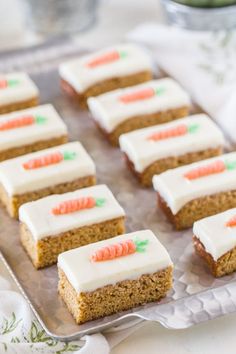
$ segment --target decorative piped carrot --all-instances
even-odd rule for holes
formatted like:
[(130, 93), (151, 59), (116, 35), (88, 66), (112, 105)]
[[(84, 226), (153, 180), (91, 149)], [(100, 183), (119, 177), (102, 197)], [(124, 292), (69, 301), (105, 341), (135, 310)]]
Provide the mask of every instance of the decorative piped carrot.
[(213, 174), (221, 173), (221, 172), (225, 171), (226, 168), (224, 162), (221, 160), (217, 160), (212, 163), (207, 164), (209, 165), (200, 166), (191, 170), (184, 174), (184, 177), (190, 180), (196, 179), (207, 176)]
[(40, 168), (45, 167), (50, 165), (59, 163), (64, 160), (72, 160), (76, 157), (76, 153), (74, 152), (72, 152), (66, 151), (62, 153), (58, 151), (58, 152), (53, 153), (42, 156), (38, 158), (32, 159), (24, 163), (23, 164), (24, 169), (28, 170)]
[(60, 215), (67, 214), (75, 212), (86, 209), (89, 209), (95, 207), (95, 206), (100, 207), (104, 205), (106, 199), (102, 198), (87, 197), (83, 197), (77, 199), (65, 201), (58, 204), (57, 206), (52, 209), (52, 213), (55, 215)]
[(1, 80), (0, 81), (0, 89), (4, 89), (8, 87), (13, 87), (19, 84), (19, 80), (7, 80), (3, 79)]
[(128, 104), (136, 101), (148, 99), (153, 97), (156, 95), (160, 95), (164, 92), (164, 88), (161, 87), (156, 89), (150, 87), (148, 88), (141, 89), (130, 93), (124, 94), (119, 97), (119, 100), (123, 103)]
[(188, 126), (185, 124), (180, 124), (175, 127), (160, 131), (152, 134), (147, 137), (148, 140), (157, 141), (172, 138), (188, 134), (189, 133), (194, 133), (199, 129), (199, 125), (197, 124), (193, 124)]
[(236, 161), (230, 161), (230, 162), (219, 160), (217, 160), (213, 162), (208, 164), (209, 165), (200, 166), (185, 173), (184, 177), (190, 180), (192, 180), (207, 176), (213, 174), (215, 174), (223, 172), (226, 170), (234, 170), (236, 167)]
[(116, 244), (112, 244), (101, 248), (96, 251), (91, 255), (90, 260), (94, 262), (98, 262), (102, 261), (111, 260), (120, 257), (126, 256), (132, 254), (136, 252), (143, 252), (147, 249), (144, 247), (148, 244), (148, 240), (134, 240), (130, 239)]
[(236, 225), (236, 215), (233, 216), (233, 217), (228, 220), (225, 224), (225, 226), (230, 227), (235, 227)]
[(9, 121), (4, 122), (0, 122), (0, 131), (9, 130), (31, 125), (36, 124), (43, 124), (45, 123), (47, 119), (46, 118), (41, 116), (26, 115), (21, 117), (9, 120)]
[(86, 66), (90, 68), (94, 68), (98, 66), (113, 62), (114, 61), (121, 59), (119, 58), (123, 58), (127, 55), (126, 54), (125, 52), (112, 51), (100, 56), (99, 56), (94, 59), (93, 59), (86, 63)]

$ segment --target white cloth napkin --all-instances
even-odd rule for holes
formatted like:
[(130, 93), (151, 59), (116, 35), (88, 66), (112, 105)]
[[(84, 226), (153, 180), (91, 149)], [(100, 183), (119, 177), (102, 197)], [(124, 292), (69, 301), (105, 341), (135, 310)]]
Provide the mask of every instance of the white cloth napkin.
[(13, 354), (32, 354), (36, 353), (47, 354), (77, 353), (82, 354), (109, 354), (111, 349), (144, 324), (144, 322), (138, 319), (128, 324), (117, 327), (109, 331), (105, 334), (101, 334), (87, 335), (80, 340), (66, 343), (60, 342), (47, 335), (35, 318), (26, 301), (20, 293), (7, 273), (2, 269), (0, 263), (0, 353)]
[(133, 31), (128, 35), (128, 39), (133, 40), (146, 45), (152, 50), (156, 63), (169, 75), (175, 78), (190, 94), (195, 102), (214, 119), (221, 127), (227, 136), (236, 144), (236, 32), (193, 32), (163, 25), (148, 23), (140, 26)]

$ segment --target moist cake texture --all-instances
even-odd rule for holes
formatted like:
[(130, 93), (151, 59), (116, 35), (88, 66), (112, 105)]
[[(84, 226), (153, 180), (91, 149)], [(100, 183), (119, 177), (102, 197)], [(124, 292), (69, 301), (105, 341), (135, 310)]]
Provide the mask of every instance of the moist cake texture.
[(119, 140), (121, 149), (127, 158), (128, 164), (143, 185), (148, 186), (152, 186), (152, 178), (154, 174), (159, 174), (169, 169), (174, 168), (200, 160), (207, 158), (216, 156), (221, 154), (224, 142), (223, 134), (220, 130), (210, 119), (206, 114), (198, 114), (180, 119), (176, 121), (165, 124), (137, 130), (126, 134), (121, 135)]
[(193, 230), (194, 235), (193, 240), (196, 253), (206, 262), (210, 270), (215, 277), (219, 277), (234, 272), (236, 268), (236, 208), (233, 208), (221, 213), (205, 218), (194, 223)]
[(106, 185), (99, 185), (60, 195), (53, 195), (33, 202), (27, 203), (21, 206), (19, 212), (19, 219), (21, 223), (21, 241), (36, 268), (41, 268), (56, 263), (58, 254), (71, 249), (119, 235), (124, 233), (125, 229), (124, 222), (125, 212)]
[(154, 80), (138, 85), (124, 89), (117, 90), (95, 97), (89, 98), (88, 103), (92, 117), (100, 128), (106, 135), (109, 141), (114, 145), (118, 145), (119, 136), (130, 131), (168, 122), (169, 121), (180, 118), (187, 115), (189, 110), (190, 100), (188, 94), (173, 80), (169, 78)]
[(59, 194), (71, 191), (88, 186), (94, 185), (96, 181), (95, 174), (95, 165), (91, 158), (79, 142), (72, 142), (18, 157), (0, 163), (0, 198), (2, 202), (7, 209), (8, 213), (13, 217), (17, 217), (19, 208), (21, 204), (41, 198), (51, 194)]
[(159, 175), (153, 176), (153, 185), (159, 196), (159, 202), (162, 209), (177, 229), (184, 229), (192, 226), (194, 222), (205, 217), (224, 211), (230, 208), (236, 207), (236, 153), (232, 152), (221, 156), (205, 160), (167, 171)]
[(66, 126), (54, 108), (51, 104), (48, 104), (37, 107), (10, 113), (1, 116), (0, 123), (0, 161), (2, 161), (28, 153), (54, 146), (66, 143), (68, 139), (68, 134)]
[(13, 73), (0, 75), (0, 114), (4, 114), (13, 111), (30, 107), (34, 106), (38, 104), (39, 93), (38, 89), (34, 83), (26, 73), (18, 72)]
[(144, 230), (116, 237), (108, 240), (102, 241), (60, 254), (58, 258), (59, 280), (59, 293), (65, 302), (69, 310), (74, 317), (77, 323), (81, 323), (135, 307), (148, 302), (157, 301), (164, 297), (172, 285), (172, 273), (173, 265), (169, 256), (165, 249), (150, 230)]

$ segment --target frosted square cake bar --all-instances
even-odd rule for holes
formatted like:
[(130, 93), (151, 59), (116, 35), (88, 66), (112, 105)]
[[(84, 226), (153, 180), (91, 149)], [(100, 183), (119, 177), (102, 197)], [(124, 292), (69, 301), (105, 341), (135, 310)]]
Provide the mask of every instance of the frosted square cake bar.
[(83, 107), (87, 106), (87, 99), (92, 96), (96, 96), (105, 92), (113, 90), (122, 87), (130, 86), (152, 79), (152, 68), (151, 61), (148, 54), (139, 46), (131, 44), (121, 44), (119, 45), (107, 48), (94, 53), (70, 60), (61, 64), (59, 68), (59, 75), (60, 73), (62, 87), (68, 94), (77, 99), (81, 106)]
[(153, 175), (161, 173), (169, 169), (174, 168), (200, 160), (220, 155), (222, 151), (224, 140), (222, 132), (208, 116), (204, 114), (199, 114), (161, 125), (137, 130), (120, 136), (120, 148), (124, 153), (128, 166), (137, 177), (143, 186), (151, 186)]
[(194, 222), (205, 217), (213, 215), (224, 211), (230, 208), (236, 207), (236, 152), (221, 155), (221, 156), (205, 160), (174, 169), (169, 170), (153, 177), (153, 182), (154, 188), (157, 192), (160, 206), (168, 218), (177, 229), (184, 229), (192, 226)]
[(189, 111), (190, 101), (188, 94), (183, 90), (177, 82), (170, 78), (150, 81), (146, 83), (124, 89), (120, 89), (95, 97), (90, 98), (88, 101), (89, 109), (94, 120), (110, 142), (114, 146), (118, 145), (120, 135), (134, 130), (168, 122), (188, 115)]
[(236, 208), (233, 208), (221, 213), (200, 220), (194, 223), (193, 230), (193, 240), (196, 253), (204, 260), (215, 277), (219, 277), (236, 271)]
[(17, 73), (0, 74), (0, 114), (2, 114), (18, 110), (23, 109), (37, 105), (39, 100), (39, 93), (38, 89), (34, 83), (26, 73), (16, 72)]
[(125, 227), (124, 222), (125, 212), (106, 185), (98, 185), (59, 195), (54, 195), (43, 198), (36, 201), (27, 203), (22, 205), (19, 210), (19, 219), (21, 223), (21, 241), (36, 268), (41, 268), (56, 263), (58, 254), (71, 249), (119, 235), (125, 233)]
[(51, 194), (59, 194), (76, 190), (76, 189), (94, 185), (96, 181), (95, 172), (95, 165), (91, 158), (79, 142), (73, 142), (14, 158), (0, 163), (0, 200), (6, 208), (10, 216), (14, 217), (18, 217), (18, 210), (21, 205), (27, 202), (36, 200)]
[(47, 105), (37, 106), (37, 107), (10, 113), (1, 116), (0, 121), (0, 161), (1, 161), (36, 151), (65, 143), (68, 141), (68, 134), (66, 126), (52, 105), (46, 104)]
[(173, 265), (168, 253), (164, 247), (150, 230), (144, 230), (131, 233), (95, 243), (62, 253), (58, 258), (59, 284), (59, 293), (78, 324), (82, 323), (136, 307), (145, 303), (157, 301), (166, 296), (168, 291), (172, 286), (172, 277)]

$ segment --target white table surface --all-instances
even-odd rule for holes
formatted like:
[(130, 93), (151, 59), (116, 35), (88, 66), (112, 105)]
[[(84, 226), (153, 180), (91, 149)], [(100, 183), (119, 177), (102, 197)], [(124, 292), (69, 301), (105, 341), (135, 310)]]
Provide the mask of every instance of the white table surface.
[[(236, 353), (236, 338), (235, 334), (236, 322), (236, 315), (228, 315), (218, 319), (184, 330), (171, 330), (163, 328), (159, 323), (147, 323), (133, 334), (112, 350), (111, 354), (198, 354), (220, 354), (225, 353), (230, 354)], [(87, 32), (77, 35), (76, 38), (82, 46), (88, 46), (92, 48), (95, 46), (107, 45), (119, 41), (129, 31), (137, 25), (146, 21), (152, 20), (162, 22), (163, 18), (158, 0), (148, 0), (144, 1), (130, 0), (103, 0), (99, 12), (98, 19), (96, 25)], [(28, 45), (35, 42), (38, 39), (24, 27), (24, 23), (20, 11), (20, 0), (0, 0), (0, 21), (1, 25), (0, 38), (0, 50)]]

